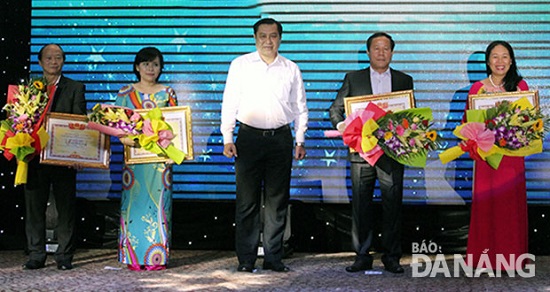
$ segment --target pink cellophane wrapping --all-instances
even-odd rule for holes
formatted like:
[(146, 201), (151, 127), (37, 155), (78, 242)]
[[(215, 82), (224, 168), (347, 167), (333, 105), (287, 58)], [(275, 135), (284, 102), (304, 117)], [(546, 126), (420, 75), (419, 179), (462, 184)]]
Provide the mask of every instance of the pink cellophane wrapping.
[(92, 129), (97, 130), (100, 132), (111, 136), (115, 136), (120, 138), (128, 135), (128, 133), (121, 129), (116, 128), (103, 125), (93, 122), (88, 122), (88, 128)]

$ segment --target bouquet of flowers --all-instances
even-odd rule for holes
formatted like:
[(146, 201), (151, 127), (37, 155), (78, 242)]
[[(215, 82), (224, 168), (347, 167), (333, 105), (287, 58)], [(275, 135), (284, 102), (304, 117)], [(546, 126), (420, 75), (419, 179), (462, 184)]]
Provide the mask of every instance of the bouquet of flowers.
[(386, 154), (395, 160), (403, 164), (413, 166), (425, 166), (428, 152), (438, 149), (439, 145), (438, 141), (439, 137), (436, 131), (430, 129), (432, 117), (431, 109), (427, 108), (417, 108), (396, 112), (389, 112), (377, 121), (380, 127), (374, 134), (380, 142), (379, 144)]
[(0, 150), (4, 151), (3, 156), (10, 161), (14, 156), (17, 160), (17, 167), (15, 179), (15, 185), (27, 183), (28, 162), (44, 148), (49, 139), (49, 137), (42, 125), (45, 116), (45, 112), (51, 101), (48, 96), (53, 94), (55, 87), (48, 88), (45, 78), (34, 78), (25, 84), (9, 86), (7, 102), (3, 109), (7, 114), (7, 119), (0, 122)]
[(138, 140), (140, 147), (150, 152), (160, 155), (164, 155), (168, 157), (179, 165), (183, 160), (186, 155), (179, 149), (177, 149), (171, 141), (175, 137), (171, 126), (164, 120), (160, 108), (154, 108), (150, 110), (143, 116), (129, 108), (118, 106), (104, 105), (96, 104), (88, 116), (88, 127), (99, 131), (105, 134), (120, 137), (128, 137), (135, 140)]
[(97, 104), (92, 108), (92, 112), (88, 116), (88, 127), (94, 129), (111, 136), (122, 137), (129, 135), (136, 135), (140, 133), (143, 123), (143, 118), (140, 114), (135, 112), (131, 109), (123, 107), (101, 104)]
[(531, 106), (521, 107), (517, 104), (513, 104), (507, 101), (503, 101), (496, 107), (487, 110), (487, 119), (485, 122), (488, 130), (494, 131), (496, 144), (500, 147), (511, 150), (515, 150), (529, 146), (534, 141), (541, 141), (544, 136), (543, 126), (544, 125), (542, 113)]
[(544, 121), (547, 120), (542, 113), (531, 105), (527, 98), (522, 98), (512, 103), (503, 100), (495, 107), (485, 110), (468, 110), (466, 114), (468, 122), (459, 126), (452, 133), (462, 140), (459, 145), (448, 149), (440, 154), (440, 159), (444, 164), (457, 158), (467, 151), (472, 159), (485, 161), (495, 169), (497, 169), (503, 156), (518, 156), (522, 157), (542, 152), (542, 142), (544, 135)]
[[(367, 105), (364, 111), (351, 114), (345, 120), (346, 127), (343, 134), (344, 143), (357, 152), (371, 165), (375, 164), (382, 154), (385, 154), (402, 164), (411, 166), (424, 167), (427, 159), (427, 153), (439, 147), (437, 132), (430, 129), (433, 118), (430, 108), (416, 108), (393, 112), (386, 112), (372, 102)], [(330, 137), (338, 134), (334, 131), (328, 131), (324, 134)]]

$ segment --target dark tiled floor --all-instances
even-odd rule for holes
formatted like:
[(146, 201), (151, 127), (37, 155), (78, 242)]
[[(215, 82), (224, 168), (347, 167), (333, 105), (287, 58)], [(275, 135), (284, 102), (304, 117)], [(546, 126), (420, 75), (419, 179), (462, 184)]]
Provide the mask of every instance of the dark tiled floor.
[(433, 277), (412, 277), (411, 256), (405, 256), (402, 260), (405, 270), (405, 274), (397, 275), (384, 272), (378, 255), (375, 255), (375, 273), (348, 273), (343, 269), (353, 261), (353, 253), (296, 253), (284, 261), (292, 270), (288, 273), (278, 273), (261, 269), (261, 258), (256, 264), (258, 270), (255, 274), (236, 273), (237, 262), (233, 251), (200, 251), (178, 250), (172, 251), (170, 267), (165, 271), (133, 272), (128, 270), (116, 261), (116, 250), (107, 249), (78, 250), (74, 261), (75, 269), (68, 271), (57, 270), (55, 263), (49, 256), (45, 269), (30, 271), (21, 269), (21, 265), (27, 260), (23, 251), (0, 251), (0, 291), (197, 291), (394, 291), (550, 291), (550, 256), (538, 256), (535, 261), (535, 277), (524, 278), (515, 273), (515, 276), (490, 277), (486, 274), (469, 278), (461, 274), (454, 277), (452, 256), (448, 256), (447, 264), (450, 268), (451, 277), (445, 277), (444, 273), (439, 273)]

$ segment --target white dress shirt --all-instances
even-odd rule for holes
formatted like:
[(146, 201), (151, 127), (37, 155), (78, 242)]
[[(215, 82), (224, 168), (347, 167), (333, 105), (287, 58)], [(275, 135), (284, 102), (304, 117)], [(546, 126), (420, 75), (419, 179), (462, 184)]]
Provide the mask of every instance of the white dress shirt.
[(295, 63), (278, 54), (274, 62), (268, 65), (260, 58), (260, 54), (256, 51), (241, 56), (232, 61), (228, 74), (223, 97), (221, 120), (221, 132), (223, 136), (224, 144), (233, 143), (233, 134), (237, 120), (247, 125), (261, 129), (275, 129), (294, 122), (295, 138), (297, 143), (303, 143), (305, 139), (305, 133), (307, 129), (308, 113), (304, 86), (300, 69)]
[(370, 66), (370, 70), (371, 84), (373, 94), (382, 94), (392, 92), (391, 75), (389, 67), (385, 72), (381, 73), (379, 73), (371, 68)]
[[(58, 75), (53, 85), (55, 89), (53, 92), (54, 92), (54, 95), (48, 97), (52, 100), (49, 104), (48, 109), (47, 107), (46, 112), (51, 112), (53, 106), (53, 99), (55, 94), (55, 90), (57, 90), (59, 81), (60, 81), (61, 75)], [(48, 93), (50, 93), (49, 91)]]
[[(392, 91), (391, 76), (391, 72), (389, 67), (384, 73), (379, 73), (370, 67), (369, 66), (371, 83), (372, 94), (379, 94), (388, 93)], [(336, 129), (343, 133), (346, 126), (344, 121), (337, 123)]]

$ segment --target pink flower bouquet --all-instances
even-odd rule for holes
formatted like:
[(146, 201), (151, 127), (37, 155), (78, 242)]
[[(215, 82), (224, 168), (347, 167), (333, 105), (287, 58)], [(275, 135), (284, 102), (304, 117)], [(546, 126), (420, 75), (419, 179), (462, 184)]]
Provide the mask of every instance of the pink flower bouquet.
[(178, 164), (182, 162), (185, 156), (183, 152), (175, 147), (172, 141), (174, 137), (173, 131), (170, 125), (164, 120), (160, 108), (153, 108), (143, 115), (126, 107), (96, 104), (92, 110), (88, 117), (88, 127), (99, 131), (108, 135), (119, 137), (128, 137), (138, 141), (140, 147), (152, 153), (166, 156)]
[[(349, 115), (345, 121), (346, 127), (342, 135), (345, 144), (361, 155), (370, 165), (374, 165), (383, 153), (400, 163), (406, 165), (418, 167), (423, 167), (426, 163), (428, 151), (438, 149), (438, 136), (436, 131), (430, 129), (432, 118), (431, 108), (416, 108), (404, 110), (397, 112), (385, 111), (370, 101), (364, 110)], [(328, 131), (324, 133), (328, 137), (336, 136), (335, 131)]]
[(498, 169), (503, 156), (509, 156), (524, 157), (533, 154), (542, 152), (543, 148), (542, 142), (545, 132), (544, 126), (548, 119), (524, 97), (512, 103), (505, 101), (501, 102), (498, 106), (484, 110), (467, 110), (468, 122), (458, 126), (452, 133), (462, 140), (458, 145), (447, 149), (438, 156), (444, 165), (467, 152), (472, 159), (487, 162), (493, 169)]
[(141, 132), (141, 128), (143, 124), (143, 117), (138, 113), (129, 108), (102, 104), (97, 104), (92, 108), (92, 112), (88, 116), (88, 127), (99, 131), (108, 135), (119, 137), (124, 137), (130, 135), (137, 135)]

